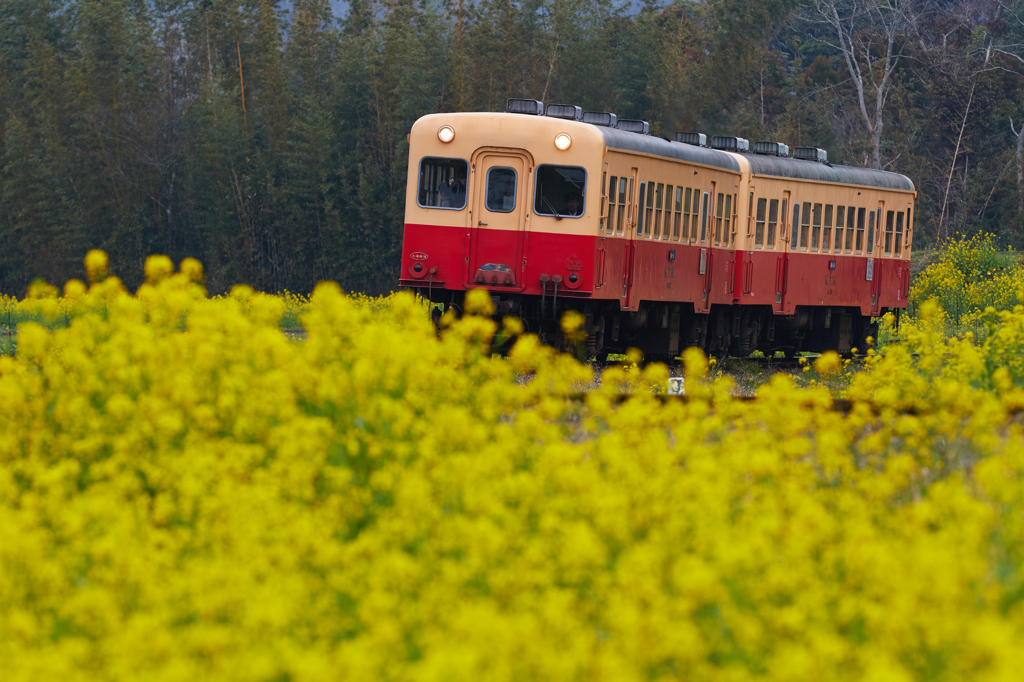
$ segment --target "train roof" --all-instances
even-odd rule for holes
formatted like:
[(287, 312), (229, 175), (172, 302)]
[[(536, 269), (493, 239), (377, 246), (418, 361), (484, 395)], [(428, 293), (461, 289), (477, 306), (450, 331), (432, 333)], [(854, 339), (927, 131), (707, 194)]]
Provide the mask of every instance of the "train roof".
[[(751, 154), (742, 155), (749, 162), (751, 173), (755, 175), (797, 179), (914, 192), (915, 188), (912, 180), (900, 174), (877, 170), (816, 162), (790, 158)], [(720, 168), (740, 173), (739, 164), (732, 153), (692, 145), (669, 141), (663, 138), (598, 126), (602, 133), (607, 147), (667, 157)]]

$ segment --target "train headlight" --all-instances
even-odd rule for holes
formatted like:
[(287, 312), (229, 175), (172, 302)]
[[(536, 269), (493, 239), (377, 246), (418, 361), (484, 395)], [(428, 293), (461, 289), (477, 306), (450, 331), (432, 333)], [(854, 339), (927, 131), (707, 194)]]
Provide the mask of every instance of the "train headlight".
[(560, 133), (555, 136), (554, 141), (556, 148), (563, 151), (568, 149), (571, 145), (572, 141), (570, 136), (566, 133)]
[(454, 139), (455, 133), (454, 129), (450, 125), (446, 125), (441, 127), (438, 131), (438, 137), (441, 142), (446, 143), (450, 142)]

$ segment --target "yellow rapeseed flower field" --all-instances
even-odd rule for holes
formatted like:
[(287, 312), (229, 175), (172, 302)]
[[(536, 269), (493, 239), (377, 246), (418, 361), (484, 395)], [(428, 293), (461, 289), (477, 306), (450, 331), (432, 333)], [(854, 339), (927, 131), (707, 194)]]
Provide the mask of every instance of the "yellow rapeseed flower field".
[[(1024, 364), (1024, 309), (988, 313), (985, 339), (949, 338), (938, 306), (922, 304), (921, 321), (842, 385), (851, 410), (835, 411), (829, 388), (776, 375), (751, 402), (732, 398), (729, 379), (707, 379), (709, 363), (699, 351), (686, 352), (687, 399), (655, 395), (648, 387), (664, 387), (666, 368), (608, 368), (596, 382), (591, 369), (522, 335), (506, 358), (491, 355), (491, 337), (522, 331), (491, 321), (488, 297), (471, 300), (462, 319), (444, 318), (440, 335), (412, 295), (357, 300), (324, 283), (309, 298), (262, 295), (245, 287), (211, 300), (201, 287), (198, 263), (147, 262), (146, 283), (132, 296), (106, 272), (107, 258), (90, 254), (91, 287), (81, 283), (26, 301), (3, 301), (40, 317), (18, 324), (16, 355), (0, 357), (0, 680), (661, 680), (1013, 680), (1024, 670)], [(289, 310), (300, 316), (308, 337), (297, 342), (278, 328)], [(814, 363), (822, 377), (850, 371), (836, 356)]]

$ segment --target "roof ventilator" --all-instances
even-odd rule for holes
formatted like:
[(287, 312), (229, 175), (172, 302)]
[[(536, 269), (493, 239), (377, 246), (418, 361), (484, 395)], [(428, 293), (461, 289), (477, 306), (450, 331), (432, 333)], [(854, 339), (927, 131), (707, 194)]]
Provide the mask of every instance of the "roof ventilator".
[(532, 115), (542, 115), (544, 111), (544, 103), (538, 100), (509, 98), (507, 101), (506, 108), (506, 113), (516, 113)]
[(582, 118), (583, 122), (606, 127), (616, 127), (617, 119), (616, 114), (605, 112), (601, 112), (587, 111), (583, 113)]
[(789, 146), (784, 143), (760, 141), (755, 142), (753, 152), (759, 155), (765, 155), (783, 157), (789, 157)]
[(640, 134), (647, 135), (649, 134), (649, 124), (647, 121), (626, 119), (619, 119), (616, 124), (617, 129)]
[(715, 136), (712, 138), (711, 147), (714, 149), (738, 152), (744, 152), (749, 151), (749, 143), (746, 139), (738, 137)]
[(582, 110), (579, 106), (560, 104), (548, 104), (545, 111), (545, 115), (549, 117), (578, 121), (582, 120)]
[(814, 161), (823, 163), (827, 163), (827, 152), (821, 148), (797, 147), (794, 150), (794, 158), (803, 160)]
[(686, 132), (676, 132), (674, 135), (673, 140), (680, 143), (703, 147), (707, 147), (707, 137), (704, 133)]

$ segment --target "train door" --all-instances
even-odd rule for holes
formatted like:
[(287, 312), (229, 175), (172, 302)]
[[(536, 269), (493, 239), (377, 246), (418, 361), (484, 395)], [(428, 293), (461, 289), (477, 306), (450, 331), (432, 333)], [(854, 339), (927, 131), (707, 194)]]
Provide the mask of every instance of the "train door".
[(781, 204), (781, 213), (779, 225), (780, 232), (776, 258), (775, 287), (775, 295), (773, 308), (776, 313), (783, 313), (785, 309), (785, 300), (788, 287), (789, 267), (789, 253), (795, 242), (788, 227), (790, 219), (791, 192), (785, 190)]
[(716, 183), (711, 182), (711, 193), (705, 192), (701, 196), (700, 235), (701, 246), (699, 260), (698, 272), (702, 277), (702, 299), (698, 307), (699, 312), (709, 312), (711, 303), (711, 293), (713, 281), (714, 259), (714, 250), (711, 246), (715, 222), (715, 216), (713, 212)]
[(522, 290), (525, 285), (524, 239), (529, 205), (529, 177), (533, 166), (532, 159), (524, 152), (508, 149), (480, 149), (473, 157), (473, 187), (471, 191), (471, 237), (467, 247), (468, 285), (474, 285)]
[(631, 168), (628, 189), (628, 202), (627, 206), (628, 214), (622, 240), (623, 258), (622, 293), (620, 308), (624, 310), (635, 309), (635, 303), (632, 291), (636, 248), (635, 243), (637, 217), (638, 213), (636, 203), (638, 195), (643, 196), (643, 190), (637, 192), (635, 188), (638, 175), (638, 167)]
[(871, 293), (871, 314), (874, 316), (879, 314), (881, 305), (881, 286), (885, 261), (882, 248), (885, 210), (885, 201), (880, 201), (876, 212), (875, 227), (873, 239), (875, 258), (870, 259), (871, 275), (870, 289)]

